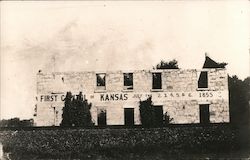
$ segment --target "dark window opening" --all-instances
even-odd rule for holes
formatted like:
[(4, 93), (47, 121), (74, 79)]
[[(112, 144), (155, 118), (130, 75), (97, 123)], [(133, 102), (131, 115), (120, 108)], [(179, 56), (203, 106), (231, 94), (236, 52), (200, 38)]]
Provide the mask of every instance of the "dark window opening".
[(124, 121), (126, 126), (133, 126), (134, 124), (134, 108), (124, 108)]
[(199, 104), (200, 114), (200, 123), (203, 124), (209, 124), (210, 122), (210, 117), (209, 108), (209, 104), (201, 104), (200, 106)]
[(97, 121), (98, 125), (99, 126), (106, 126), (107, 124), (106, 111), (107, 110), (100, 110), (100, 112), (98, 114), (98, 123)]
[(155, 73), (151, 74), (153, 75), (153, 84), (152, 88), (155, 89), (162, 89), (162, 82), (161, 73)]
[(133, 89), (133, 73), (124, 73), (124, 89), (131, 90)]
[(200, 74), (200, 76), (198, 82), (198, 88), (208, 88), (208, 73), (206, 71), (202, 71)]
[(163, 106), (154, 106), (154, 112), (155, 116), (154, 114), (155, 120), (155, 125), (158, 126), (162, 126), (163, 124)]
[(100, 73), (102, 74), (96, 74), (97, 82), (97, 87), (100, 88), (105, 89), (106, 82), (105, 81), (106, 74), (104, 73)]

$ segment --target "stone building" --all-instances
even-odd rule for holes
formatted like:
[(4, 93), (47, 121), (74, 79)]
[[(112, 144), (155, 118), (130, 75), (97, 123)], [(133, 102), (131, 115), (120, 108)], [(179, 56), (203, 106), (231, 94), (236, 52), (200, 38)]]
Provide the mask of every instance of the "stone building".
[(65, 72), (45, 73), (39, 72), (37, 75), (37, 103), (35, 109), (35, 115), (34, 119), (37, 126), (50, 126), (52, 125), (59, 126), (62, 119), (62, 109), (64, 105), (64, 100), (66, 92), (70, 91), (74, 94), (78, 94), (82, 92), (85, 98), (92, 103), (91, 113), (93, 122), (97, 125), (139, 125), (140, 121), (139, 104), (140, 100), (144, 100), (151, 96), (155, 109), (155, 114), (159, 117), (158, 121), (163, 121), (163, 116), (166, 112), (172, 119), (171, 123), (175, 124), (198, 123), (220, 123), (229, 122), (229, 109), (228, 76), (225, 68), (215, 67), (208, 66), (200, 70), (192, 69), (166, 69), (144, 70), (117, 71), (91, 72)]

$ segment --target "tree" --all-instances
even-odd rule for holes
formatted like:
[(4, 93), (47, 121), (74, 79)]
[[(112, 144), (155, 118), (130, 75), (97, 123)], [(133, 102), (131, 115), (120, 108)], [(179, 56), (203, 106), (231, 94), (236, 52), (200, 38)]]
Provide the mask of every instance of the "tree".
[(89, 104), (86, 99), (83, 98), (82, 92), (79, 93), (79, 95), (76, 95), (76, 98), (72, 96), (71, 92), (67, 92), (64, 105), (62, 117), (62, 121), (60, 125), (63, 126), (70, 127), (68, 126), (84, 127), (93, 125), (93, 124), (90, 111), (91, 107), (91, 103)]
[(140, 103), (139, 107), (140, 113), (140, 117), (141, 123), (143, 127), (159, 127), (163, 125), (167, 125), (174, 119), (170, 117), (167, 112), (160, 118), (162, 118), (162, 122), (163, 123), (159, 122), (159, 117), (155, 117), (157, 116), (155, 113), (155, 108), (152, 102), (152, 98), (151, 96), (147, 99), (138, 103)]
[(142, 126), (147, 127), (151, 127), (155, 126), (155, 117), (153, 105), (152, 101), (152, 97), (149, 97), (148, 99), (144, 101), (140, 101), (139, 103), (140, 103), (139, 107), (140, 113), (140, 118)]
[(179, 69), (178, 65), (178, 61), (174, 59), (168, 62), (163, 60), (162, 59), (160, 63), (156, 65), (156, 69)]
[(13, 118), (5, 120), (6, 119), (0, 120), (0, 127), (30, 127), (34, 126), (34, 120), (32, 119), (28, 119), (20, 120), (20, 119), (16, 117), (14, 118)]
[(88, 104), (87, 100), (83, 98), (82, 92), (80, 92), (78, 96), (77, 94), (77, 98), (73, 100), (74, 104), (73, 106), (75, 106), (74, 112), (74, 116), (75, 118), (73, 122), (76, 126), (82, 126), (80, 127), (89, 126), (93, 124), (91, 118), (92, 120), (90, 111), (91, 107), (91, 104)]
[(62, 121), (60, 125), (63, 126), (67, 126), (65, 127), (72, 126), (71, 117), (71, 107), (72, 109), (71, 104), (72, 95), (71, 92), (67, 92), (66, 96), (64, 100), (64, 104), (62, 117)]
[(229, 77), (228, 81), (229, 85), (229, 94), (230, 114), (230, 120), (232, 124), (238, 126), (245, 125), (249, 123), (250, 109), (249, 111), (250, 99), (250, 77), (247, 78), (243, 81), (237, 78), (239, 77), (236, 76), (231, 76), (233, 77)]

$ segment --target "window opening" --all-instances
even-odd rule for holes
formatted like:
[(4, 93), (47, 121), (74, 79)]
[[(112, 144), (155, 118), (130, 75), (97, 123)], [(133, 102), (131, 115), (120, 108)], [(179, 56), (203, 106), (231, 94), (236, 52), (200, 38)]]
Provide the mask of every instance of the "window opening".
[(162, 82), (161, 73), (155, 73), (151, 74), (153, 75), (153, 83), (152, 88), (155, 89), (162, 89)]
[(100, 89), (104, 89), (105, 91), (106, 87), (105, 89), (106, 85), (106, 74), (104, 73), (98, 73), (100, 74), (96, 74), (96, 78), (97, 82), (96, 85), (97, 83), (97, 88)]
[(208, 88), (208, 75), (207, 71), (202, 71), (200, 74), (200, 76), (198, 82), (198, 88)]
[(128, 90), (132, 90), (133, 88), (133, 73), (125, 73), (123, 74), (124, 76), (124, 89)]

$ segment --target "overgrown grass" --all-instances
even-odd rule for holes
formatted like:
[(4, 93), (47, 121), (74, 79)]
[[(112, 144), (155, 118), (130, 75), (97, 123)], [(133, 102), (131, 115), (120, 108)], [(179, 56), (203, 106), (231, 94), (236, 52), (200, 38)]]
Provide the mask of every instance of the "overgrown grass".
[(7, 131), (0, 131), (0, 140), (4, 147), (5, 151), (21, 154), (34, 154), (43, 157), (49, 156), (52, 157), (80, 157), (91, 156), (99, 154), (110, 157), (121, 158), (125, 155), (127, 156), (135, 154), (139, 155), (148, 154), (155, 152), (160, 152), (163, 154), (172, 154), (177, 155), (185, 152), (200, 153), (204, 153), (212, 151), (221, 152), (227, 152), (240, 146), (237, 144), (236, 130), (229, 125), (212, 125), (207, 127), (197, 126), (187, 126), (163, 128), (147, 128), (107, 129), (55, 129), (45, 130), (43, 129)]

